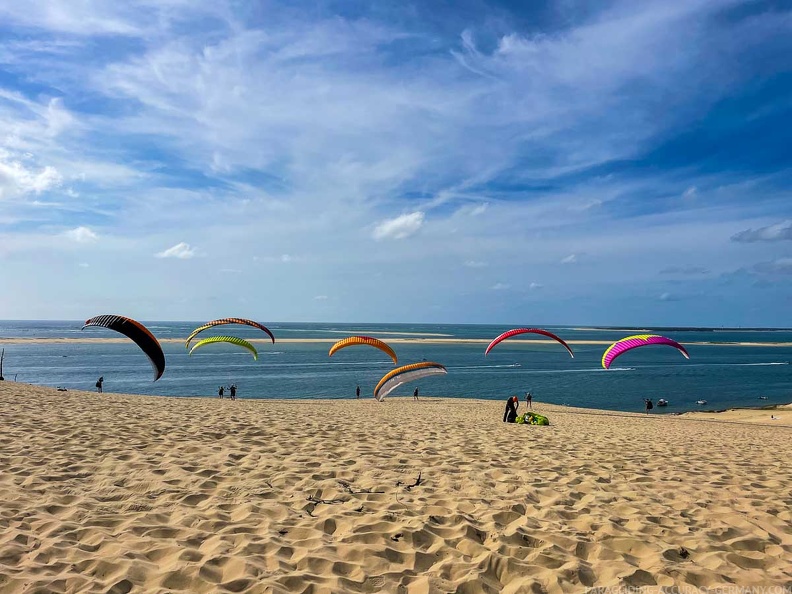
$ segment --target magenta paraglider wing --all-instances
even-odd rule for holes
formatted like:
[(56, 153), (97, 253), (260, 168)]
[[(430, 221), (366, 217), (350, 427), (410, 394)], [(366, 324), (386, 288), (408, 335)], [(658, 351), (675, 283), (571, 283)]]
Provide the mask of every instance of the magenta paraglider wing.
[(573, 351), (566, 342), (556, 335), (545, 330), (534, 328), (516, 328), (503, 333), (494, 339), (488, 346), (485, 351), (485, 356), (489, 353), (492, 348), (502, 341), (511, 337), (522, 334), (530, 333), (542, 335), (550, 338), (562, 344), (573, 358), (574, 356)]
[(635, 335), (626, 337), (617, 341), (607, 348), (602, 357), (602, 365), (605, 369), (609, 369), (613, 361), (618, 357), (624, 353), (635, 348), (650, 345), (665, 345), (673, 347), (681, 352), (685, 358), (689, 359), (689, 355), (685, 348), (680, 344), (672, 339), (658, 335), (642, 334), (644, 335)]

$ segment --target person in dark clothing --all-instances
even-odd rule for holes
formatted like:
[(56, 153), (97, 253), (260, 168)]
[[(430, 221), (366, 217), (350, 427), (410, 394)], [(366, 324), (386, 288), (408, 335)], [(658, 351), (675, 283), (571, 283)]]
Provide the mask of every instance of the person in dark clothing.
[(529, 391), (525, 393), (525, 398), (527, 406), (532, 410), (532, 393)]
[(218, 395), (220, 399), (224, 398), (224, 386), (220, 386), (218, 390)]
[(236, 398), (236, 394), (237, 388), (235, 384), (232, 384), (230, 387), (230, 396), (232, 400), (235, 400)]
[(360, 394), (361, 390), (359, 384), (356, 388), (356, 398), (358, 399), (360, 398)]
[(103, 391), (103, 376), (100, 376), (95, 385), (96, 388), (98, 393), (102, 393)]
[(517, 416), (517, 409), (519, 404), (517, 395), (509, 397), (507, 401), (503, 419), (503, 422), (515, 423)]
[(651, 399), (646, 398), (644, 399), (645, 405), (645, 410), (646, 414), (649, 414), (649, 412), (653, 407), (653, 403)]
[(416, 387), (413, 394), (414, 400), (418, 400), (419, 389)]

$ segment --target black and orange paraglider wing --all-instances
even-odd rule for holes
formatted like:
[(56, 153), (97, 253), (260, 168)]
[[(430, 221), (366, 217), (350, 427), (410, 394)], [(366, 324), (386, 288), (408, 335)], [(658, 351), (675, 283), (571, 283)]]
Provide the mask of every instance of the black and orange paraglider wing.
[(149, 330), (139, 322), (127, 317), (116, 315), (101, 315), (86, 320), (82, 329), (92, 326), (104, 327), (122, 334), (130, 339), (147, 355), (155, 373), (154, 381), (160, 379), (165, 369), (165, 357), (159, 342)]

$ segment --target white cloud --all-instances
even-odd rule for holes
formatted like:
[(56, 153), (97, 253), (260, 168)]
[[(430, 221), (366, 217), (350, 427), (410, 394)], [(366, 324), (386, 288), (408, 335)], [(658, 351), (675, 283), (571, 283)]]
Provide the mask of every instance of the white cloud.
[(740, 232), (732, 236), (732, 241), (749, 243), (756, 242), (768, 242), (788, 240), (792, 240), (792, 220), (787, 220), (776, 224), (755, 229), (751, 228)]
[(698, 266), (673, 266), (665, 268), (660, 271), (660, 274), (693, 275), (704, 275), (709, 273), (710, 271), (706, 268)]
[(30, 193), (39, 194), (57, 186), (62, 183), (62, 177), (54, 167), (47, 166), (37, 170), (25, 166), (21, 161), (10, 158), (10, 154), (0, 148), (0, 199), (11, 198)]
[(561, 260), (562, 265), (563, 264), (572, 264), (577, 262), (577, 258), (576, 254), (570, 254)]
[(682, 197), (689, 200), (694, 198), (698, 195), (698, 190), (696, 186), (690, 186), (683, 192)]
[(82, 226), (77, 228), (64, 232), (64, 236), (73, 241), (80, 243), (89, 243), (94, 242), (98, 239), (98, 235), (89, 228)]
[(506, 290), (512, 287), (511, 286), (511, 285), (499, 282), (494, 285), (490, 288), (493, 290), (499, 291), (500, 290)]
[(792, 274), (792, 257), (786, 257), (784, 258), (780, 258), (772, 261), (759, 263), (753, 267), (754, 271), (763, 274), (775, 275), (780, 274)]
[(583, 212), (591, 210), (599, 207), (603, 205), (603, 200), (595, 198), (590, 198), (570, 204), (569, 210), (577, 212)]
[(472, 260), (468, 260), (463, 264), (467, 267), (472, 268), (482, 268), (487, 267), (487, 263), (482, 261)]
[(425, 214), (421, 210), (407, 214), (401, 215), (395, 218), (383, 221), (376, 226), (372, 234), (375, 239), (404, 239), (416, 233), (423, 226)]
[(532, 281), (529, 285), (529, 290), (535, 290), (543, 288), (543, 285), (539, 283), (533, 282)]
[(314, 297), (314, 300), (321, 301), (327, 300), (329, 296), (325, 295), (318, 295)]
[(195, 249), (185, 242), (181, 242), (169, 248), (156, 254), (156, 258), (166, 258), (189, 259), (195, 257)]
[(470, 214), (472, 216), (477, 216), (483, 214), (487, 209), (489, 205), (488, 203), (483, 203), (478, 205), (471, 209)]

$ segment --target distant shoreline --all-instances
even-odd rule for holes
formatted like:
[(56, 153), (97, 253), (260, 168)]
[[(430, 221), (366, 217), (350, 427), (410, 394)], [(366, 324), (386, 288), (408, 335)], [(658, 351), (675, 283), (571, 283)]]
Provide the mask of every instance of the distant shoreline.
[[(74, 338), (60, 337), (56, 338), (18, 337), (1, 337), (0, 344), (44, 344), (48, 343), (57, 344), (99, 344), (126, 343), (128, 339), (121, 337), (84, 337)], [(491, 339), (467, 338), (422, 338), (414, 337), (408, 338), (396, 337), (387, 339), (388, 343), (407, 344), (478, 344), (485, 345), (490, 343)], [(792, 342), (738, 342), (716, 341), (696, 341), (694, 342), (683, 342), (684, 345), (703, 346), (773, 347), (792, 348)], [(275, 343), (301, 343), (332, 344), (338, 341), (334, 338), (278, 338)], [(547, 339), (535, 339), (520, 341), (512, 341), (509, 346), (527, 346), (539, 344), (557, 345), (555, 341)], [(611, 345), (613, 340), (567, 340), (567, 344), (578, 345)], [(159, 339), (160, 343), (170, 344), (186, 342), (186, 338), (167, 338)], [(270, 340), (266, 338), (246, 338), (249, 342), (271, 344)]]
[(738, 422), (758, 424), (783, 426), (788, 427), (792, 425), (792, 403), (780, 404), (750, 407), (735, 407), (719, 410), (700, 410), (684, 412), (678, 416), (696, 420), (704, 420), (726, 422)]

